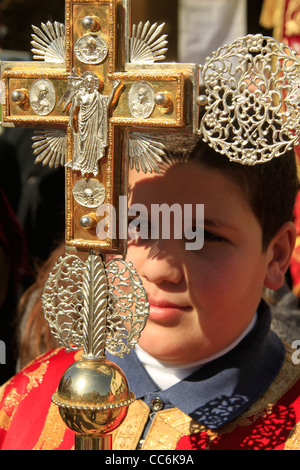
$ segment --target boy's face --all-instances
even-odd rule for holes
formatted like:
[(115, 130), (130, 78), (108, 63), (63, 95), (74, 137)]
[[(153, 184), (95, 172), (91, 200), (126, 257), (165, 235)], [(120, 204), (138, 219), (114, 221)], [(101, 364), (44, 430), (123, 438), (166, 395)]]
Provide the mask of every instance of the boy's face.
[(144, 350), (160, 360), (172, 363), (182, 363), (191, 362), (207, 357), (228, 345), (247, 327), (256, 310), (261, 296), (267, 269), (271, 256), (269, 251), (262, 252), (262, 233), (259, 223), (237, 186), (218, 171), (206, 168), (194, 163), (176, 163), (163, 174), (144, 174), (131, 171), (129, 179), (130, 194), (129, 205), (137, 203), (147, 206), (149, 216), (148, 223), (151, 228), (151, 204), (159, 204), (166, 203), (170, 206), (178, 202), (183, 208), (184, 204), (204, 204), (204, 247), (199, 250), (186, 250), (186, 239), (133, 240), (129, 239), (127, 259), (132, 262), (142, 280), (150, 301), (150, 316), (139, 343)]

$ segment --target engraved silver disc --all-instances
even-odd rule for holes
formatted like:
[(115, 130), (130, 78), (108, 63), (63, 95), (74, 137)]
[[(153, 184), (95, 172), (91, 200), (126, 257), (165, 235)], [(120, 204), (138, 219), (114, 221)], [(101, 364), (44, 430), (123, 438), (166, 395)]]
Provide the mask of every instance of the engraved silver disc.
[(103, 203), (105, 199), (106, 191), (105, 193), (105, 188), (98, 180), (94, 179), (81, 179), (74, 184), (73, 190), (73, 194), (74, 198), (80, 205), (93, 208), (97, 207)]
[(76, 42), (74, 49), (76, 57), (83, 63), (88, 64), (98, 64), (103, 62), (107, 55), (108, 51), (108, 47), (106, 41), (100, 36), (96, 34), (90, 34), (83, 36), (79, 39)]
[(134, 117), (141, 118), (147, 118), (152, 114), (155, 104), (154, 100), (155, 92), (152, 86), (148, 82), (144, 81), (140, 81), (133, 84), (129, 92), (128, 101), (129, 108), (131, 113)]
[(35, 113), (39, 115), (46, 115), (50, 113), (53, 109), (55, 105), (56, 99), (56, 95), (55, 90), (53, 84), (49, 80), (45, 79), (40, 79), (35, 82), (31, 88), (29, 98), (31, 106)]

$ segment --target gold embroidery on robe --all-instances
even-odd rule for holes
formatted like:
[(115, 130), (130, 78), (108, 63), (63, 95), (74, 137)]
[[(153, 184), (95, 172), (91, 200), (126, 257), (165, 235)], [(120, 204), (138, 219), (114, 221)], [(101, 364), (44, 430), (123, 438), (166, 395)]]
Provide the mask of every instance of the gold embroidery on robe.
[(33, 450), (48, 450), (57, 449), (63, 440), (65, 433), (66, 429), (67, 429), (60, 415), (58, 407), (55, 404), (51, 403), (48, 412), (44, 427), (38, 440)]
[(274, 405), (289, 389), (298, 379), (300, 375), (299, 369), (292, 363), (291, 356), (293, 352), (289, 344), (285, 344), (286, 349), (286, 353), (284, 361), (279, 373), (272, 383), (270, 388), (245, 412), (240, 417), (238, 420), (242, 422), (250, 416), (255, 417), (256, 419), (266, 414), (270, 414)]
[[(17, 408), (20, 403), (27, 395), (31, 390), (39, 385), (42, 381), (47, 370), (48, 362), (42, 362), (37, 369), (33, 371), (28, 373), (24, 372), (25, 377), (29, 379), (28, 383), (26, 387), (26, 392), (23, 394), (18, 393), (16, 389), (14, 388), (8, 393), (4, 401), (2, 409), (0, 411), (0, 428), (1, 428), (7, 431), (9, 427), (10, 422)], [(0, 391), (2, 397), (4, 392), (10, 381), (2, 385)], [(48, 357), (48, 359), (53, 355), (53, 351)]]
[(46, 373), (49, 362), (43, 362), (37, 369), (31, 372), (25, 373), (24, 371), (24, 375), (29, 378), (29, 382), (26, 388), (26, 392), (29, 393), (33, 388), (38, 387), (40, 383), (41, 383), (45, 374)]
[(20, 401), (19, 396), (15, 399), (13, 397), (15, 390), (13, 390), (7, 397), (5, 401), (5, 404), (6, 408), (0, 410), (0, 429), (2, 429), (6, 431), (8, 430), (11, 418), (11, 414), (8, 413), (9, 408), (15, 406), (12, 404)]
[(137, 400), (129, 406), (127, 415), (124, 421), (121, 426), (115, 430), (112, 434), (112, 444), (113, 450), (132, 450), (137, 448), (139, 443), (140, 438), (142, 434), (148, 418), (150, 411), (149, 407), (141, 400)]
[(300, 450), (300, 423), (297, 423), (292, 430), (287, 440), (285, 445), (284, 450)]
[[(20, 403), (34, 387), (36, 387), (41, 383), (46, 372), (48, 363), (42, 363), (37, 370), (33, 371), (32, 373), (24, 374), (29, 380), (24, 394), (19, 394), (14, 387), (7, 395), (4, 401), (3, 407), (0, 411), (0, 428), (7, 430), (17, 408)], [(3, 389), (4, 389), (7, 384), (4, 384)]]
[(178, 442), (181, 437), (193, 433), (197, 433), (205, 429), (205, 428), (177, 408), (174, 408), (166, 410), (162, 410), (155, 415), (153, 422), (145, 439), (142, 450), (175, 450)]
[[(287, 350), (285, 359), (281, 369), (278, 375), (273, 382), (272, 386), (266, 391), (264, 395), (236, 420), (224, 426), (216, 431), (209, 430), (188, 416), (179, 409), (175, 408), (160, 411), (155, 414), (152, 423), (142, 446), (141, 450), (175, 450), (178, 442), (182, 437), (204, 431), (206, 431), (208, 439), (207, 448), (209, 448), (209, 444), (221, 435), (232, 432), (238, 426), (249, 426), (261, 416), (265, 417), (272, 413), (274, 405), (288, 390), (296, 381), (299, 377), (299, 368), (292, 363), (291, 358), (292, 350), (289, 345), (285, 345)], [(139, 400), (130, 405), (127, 417), (124, 422), (115, 432), (113, 439), (113, 448), (126, 450), (131, 449), (135, 449), (141, 437), (145, 423), (150, 412), (148, 407)], [(300, 436), (299, 427), (295, 426), (295, 429), (291, 432), (287, 446), (293, 448), (298, 444)], [(118, 441), (118, 436), (122, 436), (123, 441)], [(143, 412), (141, 415), (142, 406), (144, 405)], [(126, 445), (126, 439), (131, 439), (129, 440)]]

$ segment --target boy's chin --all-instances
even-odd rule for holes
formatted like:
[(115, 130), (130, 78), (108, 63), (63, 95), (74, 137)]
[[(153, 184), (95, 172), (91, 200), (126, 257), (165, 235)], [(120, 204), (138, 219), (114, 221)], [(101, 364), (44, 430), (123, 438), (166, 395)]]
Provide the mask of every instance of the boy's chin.
[(168, 330), (165, 335), (159, 334), (149, 334), (141, 335), (141, 338), (138, 344), (144, 351), (159, 361), (172, 365), (173, 364), (186, 364), (200, 360), (207, 355), (204, 347), (202, 351), (199, 346), (200, 342), (189, 341), (189, 338), (184, 335), (181, 329), (180, 335), (171, 335)]

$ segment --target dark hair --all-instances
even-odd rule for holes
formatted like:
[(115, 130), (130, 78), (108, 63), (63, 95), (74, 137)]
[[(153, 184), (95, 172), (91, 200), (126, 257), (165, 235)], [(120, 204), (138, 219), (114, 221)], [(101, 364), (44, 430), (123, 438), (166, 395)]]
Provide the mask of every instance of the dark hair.
[(294, 150), (288, 151), (284, 154), (265, 163), (259, 163), (251, 166), (231, 161), (225, 156), (217, 152), (206, 143), (201, 137), (178, 135), (167, 137), (167, 145), (166, 156), (168, 160), (183, 161), (193, 161), (210, 168), (216, 169), (237, 184), (258, 220), (262, 229), (262, 247), (264, 252), (274, 236), (284, 222), (292, 220), (293, 216), (293, 211), (298, 185), (297, 170)]

